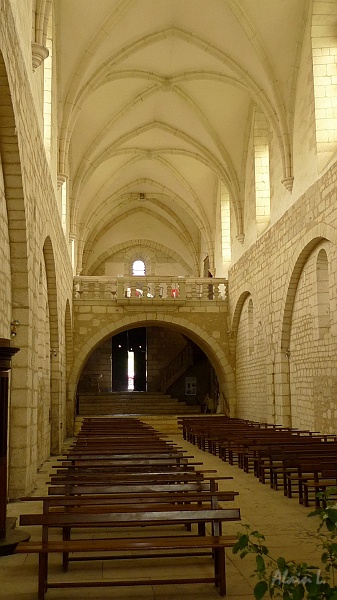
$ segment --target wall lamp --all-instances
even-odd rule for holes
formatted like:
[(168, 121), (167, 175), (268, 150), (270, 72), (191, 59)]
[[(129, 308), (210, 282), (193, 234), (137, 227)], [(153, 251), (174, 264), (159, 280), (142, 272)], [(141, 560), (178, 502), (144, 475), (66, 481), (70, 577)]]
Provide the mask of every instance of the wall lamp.
[(17, 333), (16, 329), (19, 324), (20, 326), (20, 321), (18, 320), (12, 320), (11, 323), (11, 336), (14, 337), (18, 334)]

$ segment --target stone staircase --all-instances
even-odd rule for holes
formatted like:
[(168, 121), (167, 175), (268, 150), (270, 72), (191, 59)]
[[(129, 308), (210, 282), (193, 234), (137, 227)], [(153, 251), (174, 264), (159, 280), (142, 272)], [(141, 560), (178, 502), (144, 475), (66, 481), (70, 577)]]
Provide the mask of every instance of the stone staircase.
[[(145, 416), (134, 417), (152, 427), (157, 431), (165, 436), (171, 437), (173, 435), (182, 434), (182, 427), (178, 425), (178, 420), (177, 416), (165, 415), (152, 416), (150, 415)], [(81, 416), (76, 416), (74, 424), (74, 436), (77, 436), (81, 429), (82, 423), (85, 417)], [(106, 416), (99, 416), (98, 418), (104, 419)], [(116, 420), (118, 420), (118, 416), (115, 416)]]
[(109, 393), (80, 394), (79, 398), (78, 413), (79, 416), (125, 415), (140, 416), (172, 416), (194, 414), (200, 414), (200, 407), (197, 405), (188, 405), (169, 395), (160, 393), (140, 392), (113, 392)]

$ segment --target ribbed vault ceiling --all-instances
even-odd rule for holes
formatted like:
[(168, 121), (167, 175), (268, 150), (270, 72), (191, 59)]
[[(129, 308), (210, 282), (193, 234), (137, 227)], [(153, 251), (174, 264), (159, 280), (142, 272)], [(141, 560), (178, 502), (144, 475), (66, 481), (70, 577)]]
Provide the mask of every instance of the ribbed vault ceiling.
[(57, 4), (58, 70), (61, 116), (60, 172), (68, 175), (71, 210), (71, 228), (79, 242), (79, 259), (85, 273), (98, 264), (109, 243), (111, 248), (135, 239), (157, 243), (179, 254), (197, 275), (201, 246), (213, 257), (215, 218), (214, 203), (219, 177), (230, 192), (233, 222), (236, 234), (242, 234), (245, 160), (252, 108), (256, 103), (265, 113), (278, 140), (284, 177), (289, 173), (295, 79), (308, 4), (306, 0), (105, 0), (59, 0)]

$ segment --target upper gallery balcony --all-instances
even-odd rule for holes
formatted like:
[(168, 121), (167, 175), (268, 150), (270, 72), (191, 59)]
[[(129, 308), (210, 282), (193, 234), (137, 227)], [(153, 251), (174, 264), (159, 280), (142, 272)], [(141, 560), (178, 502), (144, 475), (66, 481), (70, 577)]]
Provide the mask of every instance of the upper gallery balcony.
[(173, 276), (132, 276), (120, 277), (98, 276), (75, 276), (74, 281), (74, 300), (93, 302), (111, 302), (124, 305), (130, 304), (144, 307), (156, 305), (174, 305), (179, 306), (194, 303), (220, 303), (223, 309), (227, 308), (228, 282), (225, 278), (189, 278)]

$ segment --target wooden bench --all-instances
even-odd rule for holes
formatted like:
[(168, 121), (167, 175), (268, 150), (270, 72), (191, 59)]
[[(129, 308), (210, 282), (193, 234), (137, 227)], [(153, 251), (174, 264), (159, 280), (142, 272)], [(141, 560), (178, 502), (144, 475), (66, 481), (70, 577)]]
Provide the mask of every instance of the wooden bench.
[[(93, 483), (97, 485), (101, 484), (116, 483), (130, 484), (147, 482), (158, 483), (171, 482), (176, 483), (200, 480), (206, 479), (205, 473), (214, 472), (214, 470), (208, 470), (196, 472), (187, 470), (178, 470), (180, 471), (154, 472), (127, 472), (107, 473), (93, 472), (81, 473), (71, 472), (63, 474), (50, 476), (50, 483), (58, 485), (69, 483)], [(220, 476), (216, 479), (232, 479), (231, 476)]]
[[(83, 555), (76, 560), (85, 560), (86, 553), (109, 552), (112, 559), (115, 553), (127, 551), (135, 553), (139, 556), (157, 559), (164, 556), (157, 551), (175, 550), (182, 557), (181, 550), (192, 550), (209, 549), (212, 553), (214, 564), (214, 576), (177, 579), (156, 579), (145, 582), (152, 585), (181, 583), (213, 582), (218, 587), (220, 596), (226, 595), (225, 548), (233, 545), (236, 541), (236, 536), (220, 536), (221, 524), (227, 521), (235, 521), (240, 519), (240, 512), (238, 508), (228, 509), (190, 510), (108, 513), (57, 513), (21, 515), (20, 524), (25, 526), (42, 525), (42, 542), (24, 542), (17, 545), (16, 552), (25, 553), (39, 553), (38, 600), (44, 600), (47, 589), (54, 587), (60, 588), (138, 585), (145, 584), (144, 580), (85, 581), (77, 582), (62, 581), (52, 583), (48, 581), (48, 554), (54, 552), (63, 554), (63, 564), (67, 569), (69, 552), (79, 552)], [(131, 527), (180, 524), (187, 523), (211, 523), (213, 536), (188, 536), (188, 534), (173, 537), (137, 538), (109, 538), (101, 540), (91, 538), (78, 540), (63, 539), (62, 541), (49, 541), (48, 534), (50, 528), (62, 527), (65, 537), (70, 537), (70, 528), (86, 528), (101, 527), (111, 529), (122, 526)], [(150, 550), (157, 553), (149, 555), (143, 553)], [(108, 559), (108, 557), (99, 556), (99, 560)], [(120, 554), (116, 555), (121, 559)]]
[(20, 501), (29, 502), (42, 502), (42, 512), (45, 513), (59, 508), (74, 507), (81, 508), (87, 506), (94, 512), (96, 506), (102, 507), (109, 504), (109, 506), (130, 504), (133, 506), (149, 503), (162, 504), (173, 504), (180, 503), (204, 505), (206, 502), (210, 503), (210, 508), (219, 508), (219, 501), (234, 501), (235, 497), (240, 494), (236, 491), (213, 491), (204, 490), (200, 491), (182, 491), (173, 493), (170, 491), (155, 491), (132, 493), (101, 494), (71, 495), (67, 496), (63, 495), (57, 496), (32, 496), (20, 498)]
[(154, 453), (149, 453), (145, 454), (140, 452), (132, 454), (103, 454), (99, 455), (91, 454), (73, 454), (69, 453), (61, 458), (57, 459), (57, 462), (65, 466), (85, 466), (87, 462), (91, 463), (93, 462), (107, 464), (111, 461), (116, 462), (120, 461), (125, 463), (139, 461), (157, 461), (159, 465), (163, 461), (170, 460), (170, 461), (174, 460), (179, 464), (186, 462), (189, 459), (194, 459), (193, 455), (185, 455), (181, 452), (176, 452), (172, 453), (168, 452)]
[(309, 504), (309, 495), (310, 491), (314, 493), (315, 501), (315, 508), (326, 507), (326, 501), (317, 495), (320, 492), (325, 492), (329, 488), (335, 492), (330, 495), (330, 499), (336, 499), (337, 485), (337, 469), (335, 465), (333, 469), (325, 464), (320, 466), (315, 472), (312, 479), (303, 480), (303, 503), (306, 508)]
[(213, 492), (218, 490), (218, 486), (217, 479), (213, 478), (208, 480), (202, 479), (181, 483), (169, 483), (144, 481), (143, 483), (133, 483), (129, 485), (122, 483), (96, 485), (92, 483), (68, 483), (61, 485), (56, 485), (48, 488), (48, 495), (74, 495), (78, 496), (87, 495), (111, 495), (124, 494), (131, 495), (162, 493), (170, 493), (175, 496), (178, 493)]
[[(53, 541), (46, 544), (39, 542), (21, 542), (16, 549), (16, 553), (39, 553), (38, 600), (44, 600), (47, 590), (53, 588), (92, 588), (122, 586), (191, 584), (200, 583), (214, 583), (218, 589), (220, 596), (226, 596), (226, 575), (225, 548), (233, 546), (237, 540), (236, 536), (226, 536), (212, 537), (159, 538), (99, 540), (88, 540), (88, 544), (83, 540), (62, 541), (58, 542)], [(118, 553), (128, 551), (136, 552), (153, 551), (157, 554), (148, 555), (149, 558), (160, 558), (159, 551), (171, 550), (176, 551), (202, 549), (208, 548), (214, 552), (214, 577), (193, 577), (161, 579), (141, 579), (85, 581), (60, 582), (49, 582), (48, 577), (48, 569), (47, 556), (51, 553), (78, 552), (103, 552)]]

